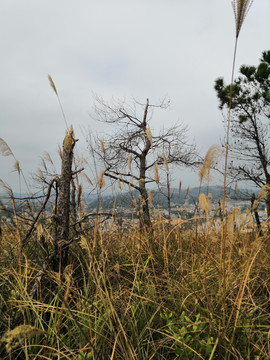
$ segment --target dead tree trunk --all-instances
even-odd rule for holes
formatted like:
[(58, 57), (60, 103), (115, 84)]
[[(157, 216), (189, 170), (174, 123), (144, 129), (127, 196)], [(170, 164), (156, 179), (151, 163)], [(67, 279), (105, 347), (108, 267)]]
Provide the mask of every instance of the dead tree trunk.
[(141, 124), (141, 128), (143, 129), (144, 133), (145, 144), (144, 148), (141, 153), (140, 158), (140, 166), (139, 164), (140, 172), (140, 177), (139, 186), (141, 198), (141, 205), (140, 224), (141, 228), (143, 228), (148, 231), (151, 230), (152, 226), (150, 215), (148, 198), (148, 194), (145, 183), (146, 177), (146, 172), (147, 166), (146, 162), (147, 156), (151, 148), (151, 142), (147, 134), (147, 119), (149, 104), (149, 99), (147, 99), (145, 107), (143, 120)]
[(70, 189), (72, 178), (72, 172), (73, 150), (75, 144), (74, 133), (71, 125), (63, 141), (62, 162), (61, 176), (59, 180), (59, 189), (58, 204), (56, 220), (56, 229), (54, 261), (54, 270), (57, 271), (60, 267), (62, 270), (68, 265), (69, 239), (70, 210)]
[(140, 223), (140, 227), (145, 230), (148, 231), (152, 229), (152, 225), (151, 221), (149, 208), (148, 193), (146, 189), (145, 184), (142, 182), (141, 181), (140, 188), (140, 192), (141, 198), (140, 200), (141, 204), (140, 219), (139, 217)]
[(256, 221), (257, 227), (259, 231), (259, 235), (262, 235), (261, 223), (260, 220), (257, 206), (256, 203), (254, 207), (254, 204), (256, 200), (256, 199), (254, 192), (251, 198), (251, 208), (252, 208), (254, 212), (254, 216)]
[[(266, 207), (267, 217), (269, 221), (270, 215), (270, 194), (268, 193), (266, 197)], [(269, 183), (266, 184), (269, 186)]]

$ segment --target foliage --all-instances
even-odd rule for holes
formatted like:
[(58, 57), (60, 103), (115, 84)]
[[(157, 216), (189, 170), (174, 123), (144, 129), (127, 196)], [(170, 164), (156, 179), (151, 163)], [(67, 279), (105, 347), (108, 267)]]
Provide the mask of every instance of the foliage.
[[(233, 141), (230, 147), (231, 162), (229, 168), (229, 174), (233, 179), (249, 181), (259, 187), (270, 183), (270, 160), (269, 156), (270, 152), (268, 139), (269, 135), (270, 117), (270, 51), (264, 51), (258, 67), (242, 65), (240, 69), (240, 75), (234, 82), (232, 86), (225, 84), (222, 78), (217, 79), (215, 83), (215, 89), (220, 102), (220, 109), (231, 107), (232, 119), (231, 134)], [(267, 199), (268, 203), (268, 217), (270, 214), (270, 210), (269, 199)], [(230, 93), (232, 89), (232, 97), (230, 101)]]

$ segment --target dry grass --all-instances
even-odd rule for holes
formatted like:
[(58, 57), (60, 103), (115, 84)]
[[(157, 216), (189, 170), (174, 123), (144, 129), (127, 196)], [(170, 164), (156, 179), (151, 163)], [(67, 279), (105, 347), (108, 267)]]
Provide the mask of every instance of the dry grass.
[[(269, 289), (270, 285), (269, 268), (269, 245), (266, 239), (258, 237), (255, 232), (243, 233), (241, 224), (237, 230), (232, 227), (226, 251), (230, 255), (226, 260), (226, 286), (220, 290), (220, 233), (214, 225), (216, 220), (208, 217), (203, 219), (196, 238), (192, 225), (194, 220), (174, 222), (169, 230), (166, 220), (160, 217), (154, 224), (152, 237), (141, 232), (134, 222), (124, 230), (112, 223), (109, 227), (96, 226), (90, 231), (84, 223), (84, 231), (72, 244), (70, 263), (62, 276), (47, 269), (40, 271), (39, 263), (44, 256), (41, 239), (50, 246), (50, 238), (46, 229), (50, 224), (43, 224), (26, 248), (20, 261), (16, 258), (17, 246), (13, 239), (16, 234), (15, 225), (3, 225), (0, 262), (1, 310), (1, 324), (0, 329), (3, 343), (0, 352), (2, 359), (16, 358), (21, 359), (180, 359), (266, 359), (270, 357), (268, 342), (268, 327), (270, 323), (269, 306)], [(5, 347), (7, 336), (23, 325), (38, 332), (18, 338), (6, 352)], [(234, 222), (236, 217), (232, 214), (229, 221)], [(37, 290), (34, 296), (32, 288), (35, 284)], [(22, 223), (20, 231), (25, 231)]]
[(238, 38), (238, 37), (244, 21), (251, 6), (253, 2), (253, 0), (234, 0), (233, 2), (232, 0), (232, 5), (234, 13), (235, 19), (236, 34), (236, 38)]
[[(233, 211), (219, 223), (208, 215), (211, 207), (210, 198), (200, 193), (199, 202), (205, 216), (188, 219), (165, 219), (158, 213), (153, 220), (153, 231), (149, 234), (138, 227), (134, 220), (125, 229), (112, 222), (108, 224), (101, 222), (97, 215), (93, 222), (87, 217), (78, 230), (72, 234), (69, 264), (62, 273), (52, 271), (46, 261), (53, 248), (52, 236), (54, 224), (50, 217), (54, 211), (53, 203), (37, 221), (36, 228), (25, 247), (21, 249), (21, 240), (27, 232), (36, 212), (36, 204), (30, 205), (30, 211), (18, 214), (14, 198), (12, 204), (13, 212), (6, 223), (1, 224), (2, 230), (0, 246), (0, 358), (24, 360), (44, 359), (93, 360), (124, 359), (129, 360), (212, 359), (269, 359), (270, 293), (270, 252), (268, 236), (262, 237), (252, 229), (247, 232), (243, 221), (236, 226), (237, 211)], [(236, 37), (232, 77), (233, 82), (234, 65), (238, 38), (243, 22), (253, 1), (232, 1), (236, 23)], [(209, 182), (211, 169), (220, 151), (215, 146), (209, 150), (200, 172), (200, 180)], [(225, 190), (227, 159), (229, 142), (230, 110), (228, 116), (224, 185)], [(3, 155), (13, 155), (7, 144), (0, 138), (0, 150)], [(49, 76), (49, 82), (58, 99), (67, 128), (67, 122), (53, 79)], [(98, 191), (104, 187), (104, 172), (96, 179)], [(85, 216), (83, 204), (79, 204), (80, 216)], [(155, 180), (159, 185), (159, 174), (155, 166)], [(148, 141), (153, 140), (149, 127), (147, 131)], [(164, 166), (168, 174), (168, 164), (164, 155)], [(128, 166), (130, 170), (132, 159), (128, 157)], [(224, 189), (223, 214), (225, 206), (225, 193)], [(101, 140), (102, 152), (106, 150)], [(181, 182), (178, 189), (180, 198)], [(48, 155), (45, 160), (51, 162)], [(16, 166), (19, 173), (19, 162)]]

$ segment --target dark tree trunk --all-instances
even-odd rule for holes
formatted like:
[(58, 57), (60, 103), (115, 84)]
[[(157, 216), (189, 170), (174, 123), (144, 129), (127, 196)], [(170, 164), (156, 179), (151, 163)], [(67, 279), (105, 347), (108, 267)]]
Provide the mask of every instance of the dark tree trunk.
[(146, 177), (146, 161), (147, 155), (149, 151), (151, 148), (151, 143), (146, 133), (147, 127), (147, 123), (146, 123), (148, 111), (149, 103), (149, 99), (147, 99), (145, 108), (144, 113), (143, 121), (141, 126), (144, 132), (145, 136), (145, 146), (141, 154), (140, 159), (140, 181), (139, 185), (141, 198), (141, 205), (140, 224), (141, 228), (146, 228), (144, 229), (148, 231), (151, 230), (152, 226), (150, 216), (148, 197), (148, 193), (146, 189), (145, 181)]
[(254, 192), (251, 199), (251, 206), (253, 209), (256, 223), (257, 225), (258, 230), (260, 230), (260, 235), (262, 234), (261, 225), (258, 212), (257, 206), (253, 208), (254, 204), (254, 203), (256, 199)]
[[(267, 216), (269, 220), (270, 214), (270, 193), (268, 189), (268, 195), (266, 197), (266, 206)], [(268, 179), (267, 184), (270, 188), (270, 179)]]
[(146, 160), (147, 148), (146, 146), (146, 151), (143, 152), (140, 161), (140, 181), (139, 186), (141, 198), (141, 202), (140, 221), (140, 225), (142, 229), (144, 226), (147, 231), (151, 229), (151, 222), (150, 215), (148, 198), (148, 194), (145, 183), (146, 173)]
[(59, 190), (58, 205), (56, 221), (55, 255), (55, 261), (54, 265), (55, 271), (59, 270), (59, 266), (63, 270), (67, 266), (68, 262), (69, 242), (69, 234), (70, 212), (70, 188), (72, 177), (72, 172), (73, 150), (75, 143), (74, 135), (72, 127), (70, 127), (66, 134), (63, 142), (62, 165), (61, 176), (59, 182)]
[(148, 231), (151, 230), (152, 226), (150, 215), (148, 197), (148, 193), (146, 189), (145, 184), (141, 182), (140, 187), (141, 203), (140, 222), (140, 227), (143, 228)]

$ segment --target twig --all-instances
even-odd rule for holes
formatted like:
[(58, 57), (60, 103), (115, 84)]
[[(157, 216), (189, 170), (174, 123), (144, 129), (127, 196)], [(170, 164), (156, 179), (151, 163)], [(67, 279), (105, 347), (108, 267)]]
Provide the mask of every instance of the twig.
[(22, 242), (22, 247), (24, 247), (34, 228), (37, 221), (45, 207), (50, 197), (51, 189), (54, 183), (58, 181), (58, 178), (54, 177), (56, 178), (53, 178), (49, 185), (48, 190), (48, 192), (45, 199), (43, 204), (37, 215), (34, 220), (31, 227)]

